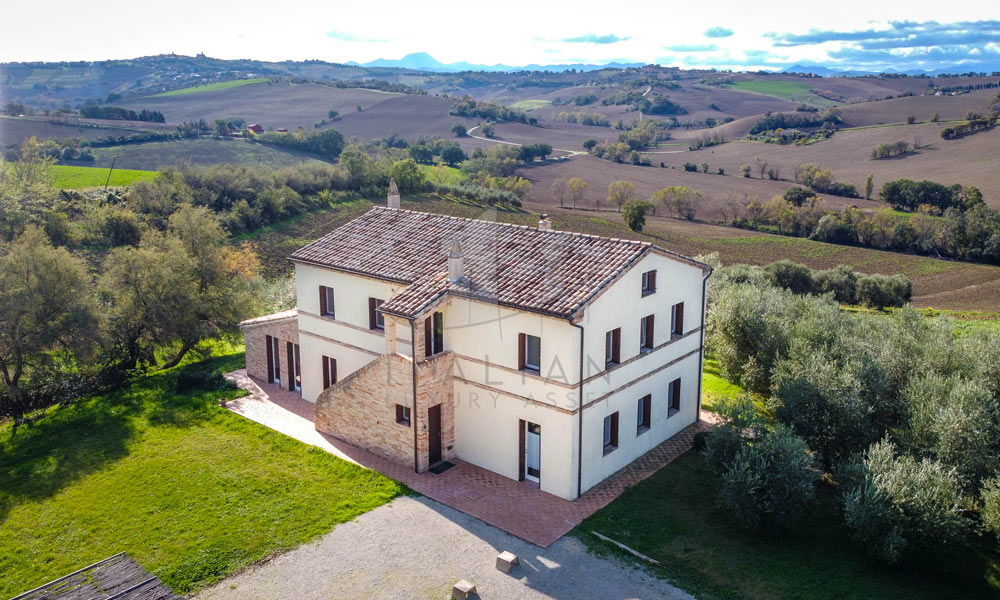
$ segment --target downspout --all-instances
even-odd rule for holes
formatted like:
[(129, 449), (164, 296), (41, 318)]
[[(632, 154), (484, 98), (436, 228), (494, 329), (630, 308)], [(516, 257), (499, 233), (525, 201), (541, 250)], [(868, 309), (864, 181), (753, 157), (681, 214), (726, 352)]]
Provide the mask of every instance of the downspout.
[(416, 350), (415, 325), (415, 318), (409, 318), (411, 329), (411, 340), (412, 394), (411, 424), (413, 431), (414, 471), (419, 472), (418, 434), (417, 427), (417, 373)]
[(699, 356), (699, 366), (698, 389), (697, 407), (696, 422), (700, 421), (701, 406), (702, 400), (702, 391), (704, 371), (705, 339), (707, 298), (707, 282), (712, 273), (711, 267), (708, 273), (703, 278), (703, 291), (701, 307), (700, 351)]
[(570, 318), (569, 323), (580, 330), (579, 373), (579, 385), (578, 390), (579, 406), (578, 411), (579, 415), (578, 420), (578, 484), (577, 499), (582, 493), (582, 454), (583, 437), (582, 433), (583, 429), (583, 400), (584, 378), (584, 327), (576, 323)]

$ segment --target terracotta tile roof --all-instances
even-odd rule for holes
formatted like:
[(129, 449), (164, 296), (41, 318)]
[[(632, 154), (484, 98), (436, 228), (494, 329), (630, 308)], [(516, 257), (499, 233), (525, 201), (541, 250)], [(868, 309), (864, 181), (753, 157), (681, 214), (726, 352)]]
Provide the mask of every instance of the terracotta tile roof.
[[(407, 284), (407, 288), (382, 305), (380, 311), (406, 317), (415, 316), (447, 292), (512, 307), (569, 318), (586, 304), (593, 296), (653, 246), (646, 242), (601, 237), (564, 231), (541, 231), (533, 227), (378, 207), (293, 253), (290, 259)], [(449, 250), (453, 239), (459, 240), (464, 258), (465, 279), (457, 283), (448, 282), (447, 275)]]
[(297, 317), (297, 308), (262, 316), (242, 321), (239, 325), (241, 327), (251, 326), (298, 318)]

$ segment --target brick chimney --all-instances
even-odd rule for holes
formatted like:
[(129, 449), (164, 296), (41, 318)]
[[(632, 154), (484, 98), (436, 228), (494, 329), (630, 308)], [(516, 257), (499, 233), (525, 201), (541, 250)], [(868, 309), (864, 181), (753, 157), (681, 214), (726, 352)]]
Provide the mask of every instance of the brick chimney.
[(454, 283), (464, 279), (464, 258), (459, 244), (457, 238), (453, 238), (448, 260), (448, 280)]
[(400, 195), (397, 184), (394, 179), (390, 179), (387, 198), (387, 207), (398, 209), (400, 208)]
[(552, 231), (552, 227), (551, 222), (548, 215), (543, 213), (538, 223), (538, 231)]

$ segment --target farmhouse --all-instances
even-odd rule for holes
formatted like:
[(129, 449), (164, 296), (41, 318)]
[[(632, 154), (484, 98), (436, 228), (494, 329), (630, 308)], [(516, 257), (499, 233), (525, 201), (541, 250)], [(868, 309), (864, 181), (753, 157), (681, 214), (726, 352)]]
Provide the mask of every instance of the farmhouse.
[(571, 500), (699, 419), (707, 265), (650, 244), (553, 230), (546, 215), (533, 227), (400, 210), (398, 189), (391, 183), (388, 206), (372, 210), (293, 253), (298, 304), (295, 309), (242, 322), (248, 375), (295, 391), (316, 404), (315, 429), (423, 472), (444, 460), (459, 459), (514, 479), (530, 482), (559, 497)]
[(247, 126), (247, 130), (253, 133), (258, 134), (263, 133), (264, 129), (261, 125), (256, 123), (252, 123)]

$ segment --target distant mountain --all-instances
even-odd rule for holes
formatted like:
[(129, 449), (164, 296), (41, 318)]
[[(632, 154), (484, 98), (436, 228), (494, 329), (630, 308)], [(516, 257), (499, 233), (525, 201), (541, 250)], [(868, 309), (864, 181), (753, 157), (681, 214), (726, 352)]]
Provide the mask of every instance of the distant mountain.
[(810, 74), (825, 77), (847, 77), (862, 76), (875, 73), (865, 71), (853, 70), (843, 70), (814, 65), (807, 66), (797, 64), (782, 70), (783, 73), (791, 73)]
[[(442, 63), (425, 52), (410, 53), (398, 60), (388, 59), (379, 59), (359, 65), (366, 67), (399, 68), (442, 73), (466, 71), (512, 72), (521, 71), (564, 71), (572, 69), (579, 71), (590, 71), (608, 68), (618, 68), (641, 67), (644, 63), (631, 63), (613, 62), (601, 65), (580, 63), (551, 65), (542, 65), (534, 64), (522, 66), (515, 66), (499, 64), (493, 65), (474, 64), (466, 62)], [(349, 64), (359, 64), (351, 62)]]
[(891, 68), (880, 71), (874, 71), (838, 69), (815, 65), (803, 65), (797, 64), (782, 70), (783, 73), (792, 73), (811, 74), (823, 77), (853, 77), (884, 74), (901, 74), (911, 76), (935, 76), (941, 74), (953, 74), (969, 72), (992, 74), (1000, 72), (1000, 63), (993, 64), (987, 63), (979, 63), (972, 65), (959, 65), (931, 70), (909, 69), (901, 71)]

